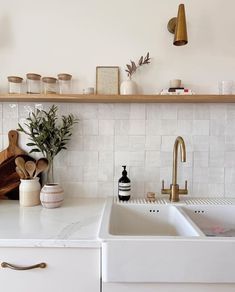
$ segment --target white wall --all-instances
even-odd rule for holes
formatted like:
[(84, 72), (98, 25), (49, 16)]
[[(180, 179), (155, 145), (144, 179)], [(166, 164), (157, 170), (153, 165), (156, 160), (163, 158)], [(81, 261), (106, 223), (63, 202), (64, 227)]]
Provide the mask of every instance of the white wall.
[[(235, 22), (234, 16), (235, 4), (234, 0), (185, 0), (188, 29), (189, 45), (182, 47), (176, 47), (172, 45), (173, 36), (168, 32), (166, 27), (169, 19), (177, 14), (179, 1), (173, 0), (160, 1), (156, 0), (70, 0), (66, 1), (58, 0), (43, 0), (39, 1), (25, 0), (10, 0), (1, 2), (0, 17), (0, 91), (6, 91), (6, 76), (11, 75), (20, 75), (24, 77), (26, 72), (37, 72), (43, 75), (55, 75), (63, 71), (72, 73), (76, 81), (75, 92), (81, 92), (84, 87), (95, 85), (95, 66), (100, 65), (118, 65), (124, 73), (125, 64), (131, 59), (136, 60), (142, 55), (150, 52), (152, 59), (152, 64), (138, 72), (135, 77), (140, 87), (140, 92), (151, 93), (156, 93), (163, 87), (168, 86), (168, 80), (175, 78), (181, 78), (186, 86), (192, 87), (197, 93), (217, 93), (217, 80), (234, 79), (235, 65), (235, 56), (234, 52), (235, 42), (234, 26)], [(125, 74), (122, 78), (126, 78)]]
[[(189, 45), (182, 47), (172, 46), (173, 36), (168, 33), (166, 26), (168, 19), (177, 14), (178, 1), (173, 0), (163, 1), (146, 0), (142, 1), (127, 0), (113, 1), (72, 0), (68, 1), (42, 0), (40, 2), (27, 0), (16, 1), (11, 0), (1, 3), (0, 18), (0, 91), (6, 91), (6, 76), (11, 75), (22, 75), (31, 72), (54, 76), (60, 72), (72, 73), (76, 81), (75, 92), (81, 92), (84, 87), (95, 85), (95, 66), (100, 65), (117, 65), (123, 68), (130, 58), (136, 60), (143, 54), (149, 51), (152, 57), (152, 64), (138, 72), (135, 78), (144, 93), (154, 93), (167, 86), (170, 79), (180, 78), (198, 93), (216, 93), (218, 80), (233, 79), (235, 68), (234, 55), (235, 35), (233, 31), (235, 2), (231, 0), (224, 1), (220, 0), (195, 1), (185, 0), (188, 27)], [(190, 195), (199, 196), (234, 196), (235, 176), (235, 108), (233, 104), (187, 104), (68, 104), (58, 104), (61, 114), (72, 112), (81, 118), (68, 149), (56, 158), (56, 175), (65, 188), (67, 195), (82, 196), (104, 196), (116, 194), (117, 181), (121, 173), (121, 165), (127, 164), (132, 184), (133, 196), (143, 196), (146, 191), (155, 191), (159, 193), (161, 179), (165, 179), (167, 184), (171, 182), (172, 149), (174, 140), (177, 135), (182, 135), (186, 142), (188, 158), (186, 165), (182, 166), (179, 177), (180, 183), (188, 178)], [(0, 149), (7, 147), (7, 131), (16, 128), (19, 120), (22, 124), (29, 112), (35, 108), (48, 108), (48, 103), (25, 103), (0, 103)], [(21, 134), (20, 143), (25, 149), (26, 139)]]

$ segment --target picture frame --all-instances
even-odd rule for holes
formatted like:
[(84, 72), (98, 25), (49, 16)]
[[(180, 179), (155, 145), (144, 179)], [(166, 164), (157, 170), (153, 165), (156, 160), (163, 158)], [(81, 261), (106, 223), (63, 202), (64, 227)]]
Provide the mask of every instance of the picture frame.
[(118, 95), (119, 93), (119, 67), (117, 66), (97, 66), (96, 69), (96, 94), (102, 95)]

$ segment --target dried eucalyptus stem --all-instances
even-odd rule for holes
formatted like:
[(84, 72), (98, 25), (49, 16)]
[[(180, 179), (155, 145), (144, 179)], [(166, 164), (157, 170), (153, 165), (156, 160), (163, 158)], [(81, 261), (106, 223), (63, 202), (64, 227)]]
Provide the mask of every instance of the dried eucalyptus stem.
[(141, 56), (139, 60), (137, 66), (135, 62), (131, 60), (131, 64), (126, 64), (127, 69), (125, 70), (128, 74), (128, 76), (131, 80), (133, 74), (135, 73), (138, 68), (146, 64), (149, 64), (150, 62), (149, 51), (145, 57)]

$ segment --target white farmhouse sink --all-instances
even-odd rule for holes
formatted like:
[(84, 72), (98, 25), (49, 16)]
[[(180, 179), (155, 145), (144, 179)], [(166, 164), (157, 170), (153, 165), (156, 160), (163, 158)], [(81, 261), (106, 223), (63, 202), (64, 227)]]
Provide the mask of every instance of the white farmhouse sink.
[(120, 282), (169, 283), (235, 283), (235, 237), (224, 237), (206, 236), (206, 229), (216, 226), (223, 226), (224, 229), (230, 228), (230, 232), (234, 227), (233, 222), (235, 222), (235, 205), (229, 206), (219, 206), (201, 205), (171, 204), (166, 205), (154, 203), (154, 204), (142, 203), (121, 203), (115, 202), (110, 197), (107, 201), (102, 218), (99, 235), (102, 243), (102, 282)]
[(201, 230), (206, 236), (219, 237), (235, 237), (235, 206), (196, 206), (198, 207), (192, 206), (188, 206), (186, 207), (182, 207), (182, 209), (190, 218)]
[(154, 206), (150, 204), (113, 204), (111, 208), (110, 218), (109, 223), (109, 227), (108, 231), (110, 235), (141, 236), (198, 236), (199, 234), (185, 218), (182, 214), (176, 207), (164, 205)]

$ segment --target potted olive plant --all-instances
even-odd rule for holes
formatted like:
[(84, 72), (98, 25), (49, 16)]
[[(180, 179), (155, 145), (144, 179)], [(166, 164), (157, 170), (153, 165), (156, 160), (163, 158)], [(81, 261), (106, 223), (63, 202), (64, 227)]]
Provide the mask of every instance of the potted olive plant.
[(54, 183), (53, 162), (55, 157), (61, 150), (66, 149), (66, 145), (71, 138), (74, 124), (79, 121), (71, 114), (67, 116), (62, 116), (60, 122), (57, 113), (58, 109), (56, 105), (52, 105), (48, 111), (42, 110), (37, 109), (36, 112), (31, 112), (26, 120), (25, 127), (24, 127), (19, 124), (19, 129), (17, 130), (29, 136), (30, 142), (26, 145), (32, 147), (31, 153), (37, 152), (41, 152), (48, 160), (49, 165), (47, 173), (46, 183)]

